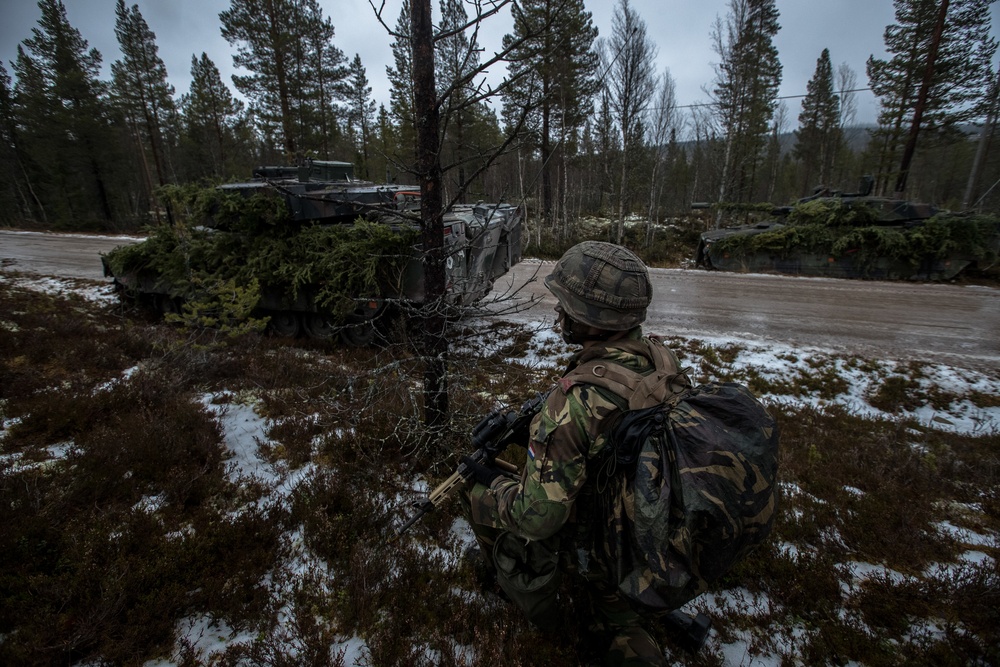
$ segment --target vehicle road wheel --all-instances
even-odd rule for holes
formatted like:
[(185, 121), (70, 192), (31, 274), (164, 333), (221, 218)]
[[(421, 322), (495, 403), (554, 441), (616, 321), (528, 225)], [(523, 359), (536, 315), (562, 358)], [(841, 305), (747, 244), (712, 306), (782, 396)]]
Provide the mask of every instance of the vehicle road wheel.
[(299, 335), (302, 327), (301, 321), (297, 313), (288, 311), (270, 313), (268, 326), (272, 333), (278, 336), (287, 337), (295, 337)]
[(165, 294), (158, 294), (155, 298), (155, 307), (162, 315), (175, 314), (179, 314), (181, 311), (180, 303), (178, 299), (169, 296)]
[(372, 344), (376, 335), (376, 328), (374, 320), (366, 320), (361, 322), (350, 323), (345, 326), (341, 332), (341, 338), (343, 342), (349, 345), (359, 347), (364, 347)]
[(329, 339), (338, 333), (340, 328), (330, 317), (320, 313), (309, 313), (304, 316), (303, 321), (303, 327), (307, 335), (312, 338), (321, 339)]

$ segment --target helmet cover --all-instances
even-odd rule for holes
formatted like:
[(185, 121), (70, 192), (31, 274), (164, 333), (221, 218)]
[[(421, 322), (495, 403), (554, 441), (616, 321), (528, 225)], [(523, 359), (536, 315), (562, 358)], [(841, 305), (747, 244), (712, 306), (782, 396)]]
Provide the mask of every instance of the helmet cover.
[(545, 284), (556, 297), (564, 312), (576, 321), (601, 329), (624, 332), (640, 324), (646, 319), (646, 310), (653, 296), (647, 269), (640, 258), (624, 247), (602, 241), (585, 241), (570, 248), (557, 263), (550, 275), (545, 278)]

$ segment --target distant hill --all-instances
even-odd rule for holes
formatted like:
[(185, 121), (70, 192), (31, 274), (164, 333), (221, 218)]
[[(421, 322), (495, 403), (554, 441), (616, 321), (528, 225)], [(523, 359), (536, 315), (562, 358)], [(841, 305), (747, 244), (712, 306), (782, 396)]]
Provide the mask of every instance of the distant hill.
[[(845, 133), (850, 149), (856, 153), (863, 151), (867, 146), (870, 139), (870, 132), (878, 126), (871, 124), (847, 127)], [(779, 140), (782, 156), (792, 151), (796, 141), (796, 136), (794, 131), (779, 134)], [(961, 130), (969, 137), (977, 137), (981, 128), (975, 125), (969, 124), (961, 126)], [(689, 141), (680, 143), (689, 152), (694, 146), (695, 142)]]

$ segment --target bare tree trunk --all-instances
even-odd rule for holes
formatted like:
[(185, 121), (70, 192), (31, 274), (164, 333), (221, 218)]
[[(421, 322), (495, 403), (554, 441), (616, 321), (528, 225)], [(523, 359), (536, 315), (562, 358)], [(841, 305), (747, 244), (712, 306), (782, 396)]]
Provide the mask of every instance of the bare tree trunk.
[(727, 134), (725, 152), (723, 162), (723, 170), (720, 182), (718, 201), (720, 205), (716, 212), (715, 225), (716, 230), (721, 227), (722, 217), (722, 209), (721, 204), (723, 204), (727, 195), (727, 183), (729, 176), (731, 165), (730, 165), (733, 143), (733, 138), (732, 133)]
[(571, 234), (570, 227), (571, 212), (569, 208), (568, 191), (569, 188), (568, 163), (565, 149), (562, 152), (562, 171), (561, 196), (561, 210), (563, 218), (564, 238), (569, 239)]
[(552, 150), (549, 139), (550, 125), (550, 105), (547, 99), (548, 91), (548, 82), (547, 77), (544, 82), (543, 97), (545, 101), (542, 107), (542, 122), (540, 152), (541, 162), (541, 214), (544, 221), (555, 226), (552, 214), (552, 188), (550, 168), (550, 161)]
[[(152, 205), (154, 210), (154, 217), (157, 224), (160, 224), (159, 208), (156, 204), (156, 199), (154, 195), (154, 188), (143, 142), (139, 132), (137, 120), (133, 117), (132, 112), (127, 112), (126, 124), (135, 143), (142, 167), (144, 181), (146, 186), (147, 206)], [(134, 211), (137, 215), (139, 211)]]
[(448, 345), (445, 333), (446, 321), (443, 312), (446, 276), (445, 269), (443, 221), (442, 176), (439, 151), (439, 109), (436, 97), (431, 0), (413, 0), (411, 7), (411, 32), (413, 56), (413, 73), (417, 142), (417, 174), (421, 188), (421, 208), (424, 281), (423, 328), (420, 346), (425, 365), (424, 378), (424, 416), (427, 427), (442, 428), (448, 420), (447, 361)]
[(653, 236), (654, 217), (656, 217), (658, 193), (657, 182), (660, 178), (661, 152), (660, 146), (654, 148), (654, 158), (650, 176), (650, 197), (646, 223), (645, 244), (647, 248), (651, 245)]
[(624, 237), (624, 226), (626, 211), (626, 200), (629, 186), (628, 179), (628, 164), (625, 153), (628, 142), (627, 136), (623, 138), (624, 144), (621, 168), (621, 180), (620, 195), (618, 205), (618, 221), (616, 239), (616, 244), (622, 244)]
[[(24, 178), (25, 184), (41, 215), (43, 224), (48, 225), (48, 218), (43, 204), (35, 192), (28, 174), (19, 155), (18, 155), (16, 160), (19, 168)], [(25, 211), (30, 211), (31, 207), (27, 206)]]

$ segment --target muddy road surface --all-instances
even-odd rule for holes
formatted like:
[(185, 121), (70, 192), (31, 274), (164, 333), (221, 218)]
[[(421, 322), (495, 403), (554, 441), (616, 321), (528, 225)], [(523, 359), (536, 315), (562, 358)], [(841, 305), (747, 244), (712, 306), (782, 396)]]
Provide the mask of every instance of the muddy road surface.
[[(645, 329), (656, 334), (702, 337), (709, 340), (730, 339), (766, 346), (777, 344), (798, 348), (820, 348), (863, 357), (936, 362), (995, 373), (1000, 372), (1000, 289), (967, 285), (842, 280), (675, 269), (652, 269), (654, 297)], [(70, 278), (104, 279), (99, 255), (136, 238), (0, 231), (0, 268)], [(541, 281), (552, 270), (553, 262), (525, 261), (496, 283), (490, 307), (505, 319), (543, 326), (552, 325), (555, 301)]]
[(100, 280), (104, 278), (100, 254), (108, 252), (118, 246), (138, 242), (140, 238), (78, 234), (53, 234), (34, 232), (21, 232), (0, 230), (0, 268), (66, 278), (76, 278)]
[[(938, 362), (978, 370), (1000, 373), (1000, 290), (983, 286), (825, 279), (758, 274), (741, 274), (679, 269), (651, 269), (654, 297), (644, 329), (651, 333), (697, 337), (708, 340), (735, 339), (750, 345), (782, 344), (796, 348), (817, 348), (872, 358)], [(553, 322), (555, 301), (542, 282), (554, 266), (552, 262), (525, 262), (515, 267), (514, 273), (497, 281), (492, 298), (508, 297), (492, 307), (508, 311), (506, 318), (526, 322)]]

